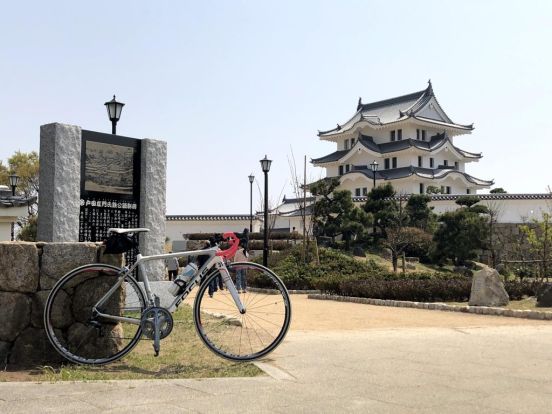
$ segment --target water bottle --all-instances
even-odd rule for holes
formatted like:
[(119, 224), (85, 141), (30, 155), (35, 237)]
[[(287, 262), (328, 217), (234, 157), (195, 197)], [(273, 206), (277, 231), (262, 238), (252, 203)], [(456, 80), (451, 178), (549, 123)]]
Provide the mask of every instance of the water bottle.
[(174, 296), (177, 296), (193, 277), (197, 273), (198, 267), (193, 263), (189, 263), (183, 270), (183, 272), (179, 275), (178, 275), (169, 288), (168, 292)]

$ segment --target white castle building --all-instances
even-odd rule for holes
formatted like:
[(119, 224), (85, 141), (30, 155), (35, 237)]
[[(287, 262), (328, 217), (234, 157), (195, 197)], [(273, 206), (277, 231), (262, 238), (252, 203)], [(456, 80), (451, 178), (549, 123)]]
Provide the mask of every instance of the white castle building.
[[(426, 193), (428, 186), (435, 186), (444, 194), (475, 194), (478, 189), (490, 188), (494, 181), (476, 178), (466, 173), (466, 163), (478, 162), (482, 155), (463, 150), (454, 145), (454, 137), (471, 133), (474, 126), (455, 123), (445, 112), (437, 100), (430, 80), (426, 89), (406, 95), (366, 104), (359, 99), (355, 114), (345, 123), (327, 131), (319, 131), (318, 135), (320, 140), (336, 142), (336, 152), (312, 160), (313, 165), (326, 168), (326, 177), (340, 177), (340, 189), (350, 190), (353, 197), (364, 197), (372, 187), (375, 173), (376, 186), (390, 181), (398, 194)], [(372, 171), (371, 165), (374, 161), (378, 164), (376, 173)]]

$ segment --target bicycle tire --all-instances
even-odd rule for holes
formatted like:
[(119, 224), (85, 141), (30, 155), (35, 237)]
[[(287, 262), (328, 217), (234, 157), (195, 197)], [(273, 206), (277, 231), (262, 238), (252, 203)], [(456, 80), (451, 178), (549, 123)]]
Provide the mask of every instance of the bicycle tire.
[[(45, 304), (44, 323), (48, 338), (56, 351), (69, 361), (80, 364), (93, 365), (101, 365), (116, 361), (130, 352), (138, 343), (142, 333), (141, 326), (104, 319), (93, 315), (92, 308), (117, 282), (123, 269), (105, 264), (91, 264), (76, 268), (65, 275), (54, 285)], [(129, 317), (139, 319), (146, 306), (146, 300), (142, 290), (134, 278), (127, 275), (122, 285), (113, 293), (102, 307), (102, 312), (112, 315)]]
[(200, 286), (194, 304), (194, 323), (198, 334), (206, 346), (216, 354), (224, 358), (235, 361), (251, 361), (262, 357), (273, 351), (283, 340), (289, 328), (291, 320), (291, 305), (288, 292), (284, 284), (276, 274), (265, 267), (253, 262), (231, 263), (227, 268), (234, 284), (237, 282), (238, 270), (244, 271), (246, 280), (245, 292), (238, 293), (246, 309), (245, 313), (241, 315), (236, 307), (235, 303), (227, 289), (216, 291), (211, 298), (209, 294), (209, 284), (216, 283), (216, 279), (221, 273), (217, 270), (207, 276)]

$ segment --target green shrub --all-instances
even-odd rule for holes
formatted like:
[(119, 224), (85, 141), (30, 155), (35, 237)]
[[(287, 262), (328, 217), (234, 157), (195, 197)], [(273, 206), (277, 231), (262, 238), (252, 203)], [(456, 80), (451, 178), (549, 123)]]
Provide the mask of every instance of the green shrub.
[(541, 284), (535, 281), (530, 282), (528, 281), (507, 281), (503, 284), (509, 296), (510, 300), (519, 300), (526, 296), (536, 296), (541, 286)]
[(380, 299), (398, 300), (432, 302), (433, 301), (463, 301), (468, 300), (471, 288), (471, 279), (463, 278), (464, 279), (455, 278), (447, 279), (433, 278), (431, 279), (407, 279), (385, 280), (372, 279), (360, 280), (347, 280), (340, 283), (339, 288), (342, 295)]

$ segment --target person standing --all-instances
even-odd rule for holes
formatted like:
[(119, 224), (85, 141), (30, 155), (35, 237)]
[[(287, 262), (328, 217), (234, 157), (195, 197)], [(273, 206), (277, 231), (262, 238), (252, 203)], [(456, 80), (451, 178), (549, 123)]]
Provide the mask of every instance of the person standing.
[[(179, 267), (179, 265), (178, 258), (174, 257), (169, 258), (165, 259), (165, 264), (168, 271), (168, 279), (169, 281), (173, 281), (176, 277), (178, 273)], [(172, 254), (172, 251), (168, 252)]]
[[(236, 287), (239, 293), (247, 293), (246, 274), (246, 269), (238, 267), (236, 271)], [(249, 262), (249, 255), (246, 248), (246, 238), (240, 239), (239, 248), (233, 258), (233, 262)]]

